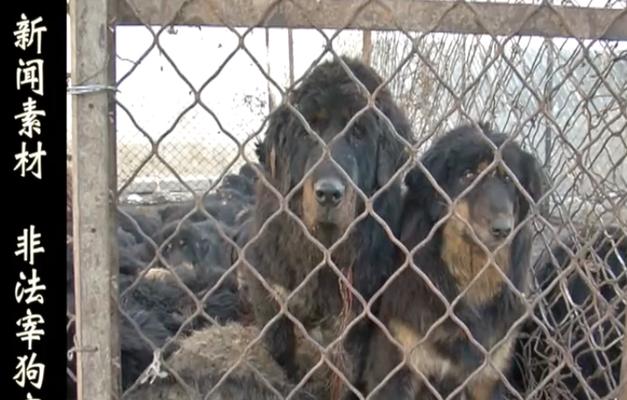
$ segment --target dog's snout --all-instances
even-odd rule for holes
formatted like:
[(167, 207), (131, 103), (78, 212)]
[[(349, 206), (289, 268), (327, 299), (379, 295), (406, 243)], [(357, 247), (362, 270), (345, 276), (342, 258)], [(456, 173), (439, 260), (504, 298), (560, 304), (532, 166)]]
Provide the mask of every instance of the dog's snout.
[(341, 201), (345, 192), (345, 185), (340, 180), (333, 178), (323, 178), (315, 182), (314, 187), (314, 191), (317, 202), (321, 205), (328, 207), (333, 207), (338, 205)]
[(499, 238), (504, 238), (508, 236), (511, 232), (513, 228), (513, 222), (511, 218), (507, 217), (498, 217), (492, 221), (491, 228), (491, 232), (494, 237)]

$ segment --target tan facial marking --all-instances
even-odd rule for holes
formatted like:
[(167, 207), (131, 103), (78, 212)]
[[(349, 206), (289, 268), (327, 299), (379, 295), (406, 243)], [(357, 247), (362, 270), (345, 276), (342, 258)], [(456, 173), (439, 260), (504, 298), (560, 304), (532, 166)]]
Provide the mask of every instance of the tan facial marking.
[(498, 294), (503, 284), (503, 277), (497, 268), (506, 273), (509, 267), (509, 247), (505, 246), (499, 249), (494, 256), (494, 262), (490, 263), (486, 269), (482, 271), (488, 259), (486, 253), (472, 238), (467, 232), (469, 228), (465, 225), (464, 220), (472, 226), (469, 204), (463, 200), (457, 203), (454, 213), (445, 224), (443, 231), (443, 241), (441, 256), (457, 283), (459, 290), (464, 290), (479, 273), (481, 274), (464, 295), (464, 299), (473, 304), (482, 304), (488, 301)]

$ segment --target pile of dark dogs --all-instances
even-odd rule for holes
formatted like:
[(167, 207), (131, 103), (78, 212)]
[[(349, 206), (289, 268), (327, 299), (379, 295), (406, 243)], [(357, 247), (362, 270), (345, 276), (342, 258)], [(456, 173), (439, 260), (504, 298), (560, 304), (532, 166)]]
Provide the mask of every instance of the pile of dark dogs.
[[(356, 60), (344, 58), (318, 65), (271, 116), (263, 141), (257, 144), (258, 164), (245, 164), (238, 174), (228, 175), (202, 201), (203, 211), (190, 202), (151, 210), (123, 208), (118, 216), (121, 364), (123, 387), (132, 399), (283, 399), (355, 399), (369, 395), (374, 399), (503, 399), (539, 393), (540, 385), (556, 381), (572, 398), (583, 399), (608, 396), (617, 388), (621, 356), (627, 240), (623, 229), (603, 227), (570, 235), (533, 257), (534, 219), (547, 190), (538, 162), (507, 135), (475, 123), (458, 127), (437, 138), (416, 163), (411, 151), (416, 135), (376, 72)], [(68, 254), (68, 304), (73, 305), (72, 259)]]

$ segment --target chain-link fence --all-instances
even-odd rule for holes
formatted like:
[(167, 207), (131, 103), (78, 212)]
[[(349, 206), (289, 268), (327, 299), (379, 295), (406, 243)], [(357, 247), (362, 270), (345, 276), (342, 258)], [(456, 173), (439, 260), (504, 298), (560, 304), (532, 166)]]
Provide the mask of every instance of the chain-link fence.
[(68, 239), (68, 358), (68, 393), (79, 398), (192, 399), (462, 399), (613, 399), (622, 394), (627, 210), (627, 1), (480, 2), (476, 1), (332, 0), (189, 1), (103, 0), (72, 3), (74, 69), (72, 73), (73, 186), (67, 192), (80, 212), (67, 211), (77, 237)]

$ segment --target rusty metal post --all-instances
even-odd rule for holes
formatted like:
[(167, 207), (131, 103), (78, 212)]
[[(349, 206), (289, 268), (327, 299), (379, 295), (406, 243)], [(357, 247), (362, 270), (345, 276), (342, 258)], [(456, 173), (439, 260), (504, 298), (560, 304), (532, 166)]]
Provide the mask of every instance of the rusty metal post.
[(114, 31), (109, 25), (113, 15), (116, 2), (112, 0), (73, 0), (71, 4), (71, 22), (73, 93), (72, 135), (74, 154), (73, 187), (73, 221), (77, 349), (77, 384), (78, 398), (87, 400), (107, 400), (120, 397), (119, 366), (118, 316), (115, 298), (117, 294), (117, 259), (115, 241), (115, 197), (116, 171), (115, 164), (114, 91), (110, 89), (114, 84)]

